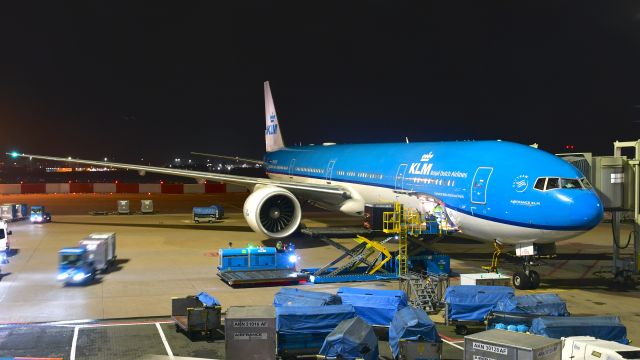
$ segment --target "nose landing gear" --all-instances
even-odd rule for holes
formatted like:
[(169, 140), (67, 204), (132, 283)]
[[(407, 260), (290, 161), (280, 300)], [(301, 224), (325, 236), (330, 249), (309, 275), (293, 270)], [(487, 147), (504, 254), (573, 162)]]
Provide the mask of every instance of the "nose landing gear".
[[(532, 255), (528, 255), (520, 257), (523, 257), (522, 270), (515, 271), (512, 277), (512, 282), (514, 287), (521, 290), (536, 289), (539, 287), (541, 279), (539, 273), (531, 268), (538, 265), (535, 261), (536, 256)], [(492, 272), (497, 272), (500, 255), (502, 254), (503, 246), (500, 242), (494, 240), (494, 253), (493, 253), (491, 265), (482, 267), (485, 271)]]

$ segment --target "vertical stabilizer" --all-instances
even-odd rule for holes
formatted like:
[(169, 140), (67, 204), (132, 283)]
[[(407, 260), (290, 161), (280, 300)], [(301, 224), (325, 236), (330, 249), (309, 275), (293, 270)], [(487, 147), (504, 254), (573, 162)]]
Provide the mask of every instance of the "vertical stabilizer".
[(285, 147), (282, 139), (280, 125), (279, 125), (273, 100), (270, 89), (269, 82), (264, 82), (265, 110), (266, 123), (265, 132), (266, 152), (272, 152), (281, 149)]

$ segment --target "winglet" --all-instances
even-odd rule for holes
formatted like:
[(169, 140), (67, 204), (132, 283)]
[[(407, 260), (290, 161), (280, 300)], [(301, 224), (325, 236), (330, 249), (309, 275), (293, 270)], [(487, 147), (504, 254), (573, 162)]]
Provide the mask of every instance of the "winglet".
[(266, 119), (265, 135), (266, 151), (271, 152), (279, 150), (285, 147), (283, 141), (280, 127), (276, 113), (275, 107), (271, 93), (269, 83), (267, 80), (264, 84), (265, 108), (265, 121)]

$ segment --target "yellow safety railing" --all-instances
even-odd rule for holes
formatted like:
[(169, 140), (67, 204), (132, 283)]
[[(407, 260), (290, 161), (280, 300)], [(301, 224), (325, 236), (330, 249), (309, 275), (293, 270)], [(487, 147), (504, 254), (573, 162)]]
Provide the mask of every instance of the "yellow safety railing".
[(405, 213), (403, 205), (397, 201), (394, 205), (394, 212), (383, 212), (383, 232), (390, 234), (396, 234), (398, 237), (398, 274), (401, 276), (407, 274), (408, 268), (407, 262), (408, 256), (408, 245), (407, 241), (408, 233), (408, 225), (407, 220), (409, 220), (409, 224), (415, 223), (413, 214)]

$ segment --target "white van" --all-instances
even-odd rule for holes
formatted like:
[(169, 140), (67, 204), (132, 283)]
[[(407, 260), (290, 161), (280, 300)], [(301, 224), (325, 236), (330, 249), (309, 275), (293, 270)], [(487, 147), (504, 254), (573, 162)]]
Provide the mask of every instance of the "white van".
[(7, 224), (4, 220), (0, 220), (0, 251), (7, 251), (10, 249), (9, 234), (10, 236), (13, 232), (7, 229)]

